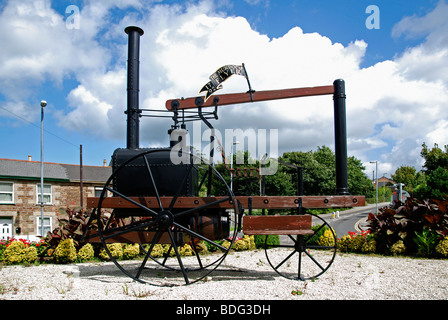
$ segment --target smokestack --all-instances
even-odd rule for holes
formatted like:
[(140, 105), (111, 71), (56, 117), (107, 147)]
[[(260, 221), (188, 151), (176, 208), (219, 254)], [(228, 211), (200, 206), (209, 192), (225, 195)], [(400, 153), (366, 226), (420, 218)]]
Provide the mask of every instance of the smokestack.
[(32, 156), (30, 155), (28, 155), (28, 161), (32, 161)]
[(141, 28), (133, 26), (129, 26), (124, 30), (128, 35), (128, 59), (127, 82), (127, 111), (125, 112), (127, 115), (127, 149), (139, 149), (139, 117), (141, 112), (139, 108), (139, 58), (140, 36), (144, 33)]
[(336, 194), (341, 195), (349, 195), (348, 184), (347, 154), (347, 145), (346, 122), (346, 104), (345, 83), (343, 79), (334, 80), (334, 119), (335, 141), (335, 152), (336, 174)]

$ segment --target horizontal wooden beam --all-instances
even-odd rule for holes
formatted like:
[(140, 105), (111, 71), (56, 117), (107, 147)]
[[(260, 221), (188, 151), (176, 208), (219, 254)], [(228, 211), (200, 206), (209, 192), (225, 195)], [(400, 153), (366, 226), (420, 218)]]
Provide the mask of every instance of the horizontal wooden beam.
[(245, 93), (236, 93), (230, 94), (214, 95), (204, 101), (203, 97), (196, 97), (177, 99), (171, 99), (166, 101), (166, 109), (171, 111), (176, 108), (177, 110), (184, 109), (189, 109), (193, 108), (218, 106), (256, 102), (274, 100), (293, 98), (311, 96), (334, 94), (334, 85), (329, 85), (326, 86), (298, 88), (262, 91), (255, 91), (250, 94), (249, 92)]
[[(252, 209), (281, 209), (300, 208), (300, 201), (303, 208), (330, 208), (353, 207), (365, 206), (365, 196), (340, 195), (342, 196), (255, 196), (251, 197), (247, 196), (239, 196), (235, 197), (241, 204), (244, 209), (249, 209), (249, 202), (251, 202)], [(228, 197), (178, 197), (173, 208), (194, 208), (207, 205), (211, 208), (218, 208), (233, 209), (233, 204), (229, 201), (227, 201)], [(123, 198), (119, 197), (103, 197), (102, 208), (137, 208), (137, 206)], [(134, 201), (148, 208), (159, 208), (158, 202), (156, 197), (129, 197)], [(87, 200), (87, 207), (94, 208), (98, 207), (100, 197), (89, 197)], [(169, 207), (173, 197), (161, 197), (162, 205), (165, 209)]]

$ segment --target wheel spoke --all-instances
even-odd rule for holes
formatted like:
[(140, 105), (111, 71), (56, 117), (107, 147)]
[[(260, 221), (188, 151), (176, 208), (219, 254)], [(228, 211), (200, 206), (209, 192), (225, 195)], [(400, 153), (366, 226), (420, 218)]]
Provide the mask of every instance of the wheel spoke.
[(191, 245), (196, 255), (200, 269), (203, 269), (203, 265), (201, 260), (200, 255), (198, 251), (194, 242), (194, 240), (192, 240), (191, 242), (190, 240), (190, 245)]
[(295, 244), (297, 239), (292, 236), (293, 235), (288, 235), (288, 236), (294, 243)]
[(231, 196), (227, 198), (221, 199), (201, 206), (189, 209), (186, 210), (175, 214), (173, 215), (177, 218), (179, 218), (190, 213), (194, 212), (207, 208), (211, 206), (214, 206), (220, 203), (231, 200)]
[(190, 174), (193, 167), (193, 160), (183, 178), (182, 182), (180, 183), (175, 195), (172, 199), (172, 200), (169, 206), (169, 211), (172, 211), (173, 207), (176, 202), (179, 195), (187, 180), (187, 178)]
[[(104, 240), (124, 234), (141, 228), (150, 227), (156, 224), (156, 220), (151, 220), (151, 221), (141, 224), (129, 225), (108, 230), (105, 230), (102, 232), (106, 233), (114, 231), (115, 232), (111, 234), (106, 236), (107, 235), (102, 235)], [(118, 233), (115, 231), (119, 231)], [(133, 226), (131, 227), (128, 226)]]
[(161, 230), (158, 230), (155, 236), (154, 237), (150, 247), (147, 253), (146, 254), (144, 259), (137, 272), (136, 277), (138, 279), (140, 277), (141, 273), (145, 266), (147, 261), (150, 256), (153, 249), (155, 245), (159, 240), (161, 236)]
[(160, 198), (157, 186), (156, 186), (154, 178), (148, 161), (146, 155), (143, 155), (146, 167), (150, 176), (152, 185), (153, 186), (160, 209), (163, 210), (163, 206)]
[(178, 251), (178, 248), (175, 242), (175, 240), (170, 229), (171, 228), (167, 228), (168, 232), (174, 251), (175, 251), (178, 262), (184, 277), (184, 279), (187, 285), (190, 283), (189, 280), (189, 279), (184, 266), (182, 260)]
[(315, 260), (313, 256), (306, 251), (305, 250), (306, 255), (322, 270), (323, 272), (325, 269), (325, 268), (321, 266), (321, 265), (316, 259)]
[(217, 247), (222, 250), (226, 251), (229, 249), (222, 246), (203, 236), (175, 222), (174, 221), (174, 225), (186, 232), (188, 233), (195, 238), (197, 238), (205, 241)]
[(296, 252), (295, 250), (293, 251), (279, 264), (273, 269), (277, 270), (280, 267), (293, 256)]
[(151, 209), (143, 205), (124, 195), (116, 190), (113, 189), (107, 186), (104, 188), (111, 192), (126, 200), (144, 210), (147, 212), (148, 212), (153, 216), (157, 216), (158, 214), (158, 213)]
[(325, 227), (325, 223), (323, 224), (315, 231), (314, 230), (314, 234), (305, 241), (305, 244), (309, 242), (311, 240), (317, 235), (319, 234), (319, 231)]

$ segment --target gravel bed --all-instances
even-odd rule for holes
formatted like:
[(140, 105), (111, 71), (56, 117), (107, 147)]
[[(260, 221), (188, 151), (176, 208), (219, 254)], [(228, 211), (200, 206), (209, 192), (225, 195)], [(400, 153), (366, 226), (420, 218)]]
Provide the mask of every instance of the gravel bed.
[(171, 287), (158, 287), (136, 282), (126, 276), (112, 263), (89, 263), (66, 265), (12, 266), (2, 266), (0, 270), (0, 299), (9, 300), (314, 300), (319, 299), (342, 300), (446, 300), (448, 296), (448, 260), (403, 258), (399, 257), (385, 257), (338, 253), (331, 267), (320, 277), (313, 281), (295, 281), (286, 279), (280, 276), (270, 267), (262, 250), (240, 252), (231, 252), (219, 267), (204, 280), (187, 286)]

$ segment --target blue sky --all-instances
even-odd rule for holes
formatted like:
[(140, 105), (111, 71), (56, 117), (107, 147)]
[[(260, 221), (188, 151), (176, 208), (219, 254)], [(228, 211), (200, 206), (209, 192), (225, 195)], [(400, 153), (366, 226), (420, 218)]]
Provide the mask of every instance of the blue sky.
[[(336, 78), (345, 78), (347, 90), (348, 153), (362, 160), (370, 176), (373, 168), (372, 160), (379, 160), (379, 175), (393, 173), (400, 165), (411, 165), (419, 170), (422, 163), (420, 152), (422, 143), (446, 145), (448, 137), (447, 85), (448, 25), (446, 21), (448, 6), (445, 1), (364, 0), (322, 1), (223, 0), (185, 1), (145, 1), (141, 0), (91, 1), (72, 0), (66, 1), (10, 1), (0, 4), (0, 124), (0, 158), (40, 160), (40, 100), (49, 102), (45, 110), (44, 161), (79, 164), (79, 146), (83, 145), (83, 164), (102, 165), (104, 159), (109, 161), (114, 149), (126, 146), (126, 55), (127, 37), (123, 30), (128, 25), (138, 25), (146, 31), (141, 40), (140, 108), (162, 108), (166, 99), (195, 96), (211, 74), (222, 65), (245, 63), (254, 89), (263, 90), (331, 84)], [(279, 129), (279, 152), (315, 150), (319, 146), (326, 145), (333, 148), (332, 105), (331, 96), (270, 103), (220, 108), (220, 119), (213, 124), (222, 131), (229, 128)], [(141, 147), (166, 146), (169, 138), (167, 132), (172, 122), (151, 118), (141, 118)], [(224, 83), (223, 93), (247, 91), (245, 79), (232, 78)], [(379, 8), (379, 29), (367, 29), (366, 21), (372, 13), (365, 13), (369, 4)], [(79, 18), (77, 28), (72, 28), (68, 23), (73, 17)], [(75, 6), (80, 12), (66, 11), (69, 6)]]

